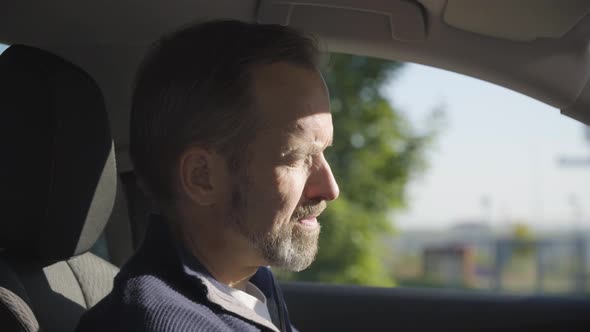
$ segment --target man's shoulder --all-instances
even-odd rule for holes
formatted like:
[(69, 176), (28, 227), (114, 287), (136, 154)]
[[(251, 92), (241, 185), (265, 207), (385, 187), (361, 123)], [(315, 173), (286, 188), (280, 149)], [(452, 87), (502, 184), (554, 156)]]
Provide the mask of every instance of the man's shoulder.
[(114, 290), (93, 308), (86, 312), (83, 316), (78, 327), (77, 331), (165, 331), (230, 330), (229, 325), (216, 313), (216, 309), (206, 305), (204, 300), (200, 301), (198, 297), (189, 298), (181, 293), (167, 282), (153, 275), (141, 275), (116, 281)]
[[(189, 301), (188, 296), (182, 288), (185, 288), (178, 282), (172, 282), (157, 275), (153, 274), (143, 274), (145, 275), (122, 276), (115, 281), (115, 287), (112, 294), (117, 295), (123, 305), (134, 305), (151, 306), (162, 302), (166, 302), (170, 299), (176, 301), (184, 302)], [(191, 296), (193, 301), (200, 302), (199, 300), (207, 295), (198, 284), (191, 288)]]

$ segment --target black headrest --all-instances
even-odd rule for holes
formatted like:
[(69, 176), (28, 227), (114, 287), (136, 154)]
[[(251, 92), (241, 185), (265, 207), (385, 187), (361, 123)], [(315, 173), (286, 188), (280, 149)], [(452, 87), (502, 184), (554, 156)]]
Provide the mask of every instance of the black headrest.
[(112, 140), (102, 94), (93, 79), (79, 68), (52, 54), (32, 47), (13, 45), (0, 56), (0, 153), (2, 157), (0, 164), (0, 246), (7, 255), (53, 261), (66, 259), (89, 250), (102, 231), (112, 211), (116, 189), (116, 173)]

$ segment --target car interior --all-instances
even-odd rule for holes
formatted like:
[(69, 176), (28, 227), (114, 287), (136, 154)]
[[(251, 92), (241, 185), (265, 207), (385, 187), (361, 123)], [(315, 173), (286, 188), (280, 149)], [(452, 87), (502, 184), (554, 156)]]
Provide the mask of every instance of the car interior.
[[(110, 292), (115, 274), (142, 241), (151, 207), (137, 184), (128, 153), (129, 113), (134, 76), (145, 51), (163, 34), (195, 22), (219, 18), (288, 25), (315, 34), (326, 52), (346, 53), (423, 64), (471, 76), (511, 89), (560, 109), (562, 114), (590, 126), (590, 2), (581, 0), (553, 1), (545, 0), (495, 1), (473, 0), (251, 0), (186, 1), (126, 0), (103, 2), (19, 0), (0, 3), (0, 43), (10, 45), (0, 56), (0, 102), (2, 114), (2, 205), (4, 214), (0, 224), (0, 331), (73, 331), (82, 314)], [(301, 331), (325, 331), (327, 321), (333, 330), (361, 330), (431, 331), (435, 329), (466, 331), (497, 330), (505, 331), (590, 330), (590, 300), (589, 296), (489, 294), (436, 289), (384, 288), (306, 283), (282, 283), (293, 324)]]

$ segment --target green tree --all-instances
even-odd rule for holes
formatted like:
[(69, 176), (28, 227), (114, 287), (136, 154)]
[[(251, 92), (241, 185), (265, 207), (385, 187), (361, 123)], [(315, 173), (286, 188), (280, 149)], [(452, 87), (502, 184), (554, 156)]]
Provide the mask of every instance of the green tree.
[(404, 64), (398, 62), (343, 54), (333, 54), (323, 73), (330, 91), (334, 128), (334, 146), (325, 152), (340, 187), (340, 198), (332, 203), (320, 218), (322, 229), (319, 243), (320, 247), (316, 260), (308, 270), (296, 273), (279, 272), (282, 278), (292, 280), (313, 281), (381, 286), (394, 286), (394, 281), (383, 264), (382, 256), (387, 253), (382, 239), (393, 234), (391, 212), (404, 207), (406, 200), (405, 190), (411, 176), (424, 168), (423, 152), (435, 133), (431, 130), (420, 134), (413, 130), (402, 114), (393, 108), (382, 92), (383, 86), (391, 81)]

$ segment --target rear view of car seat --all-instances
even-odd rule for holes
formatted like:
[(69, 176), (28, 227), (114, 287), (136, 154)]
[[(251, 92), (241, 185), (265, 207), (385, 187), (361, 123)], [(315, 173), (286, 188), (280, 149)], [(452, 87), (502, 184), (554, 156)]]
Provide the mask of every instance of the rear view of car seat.
[(73, 331), (83, 311), (94, 305), (110, 291), (117, 267), (88, 252), (101, 233), (112, 211), (116, 190), (116, 174), (113, 145), (103, 97), (97, 85), (85, 72), (55, 55), (31, 47), (16, 45), (6, 50), (0, 57), (0, 142), (2, 157), (0, 165), (2, 216), (0, 220), (0, 331)]

